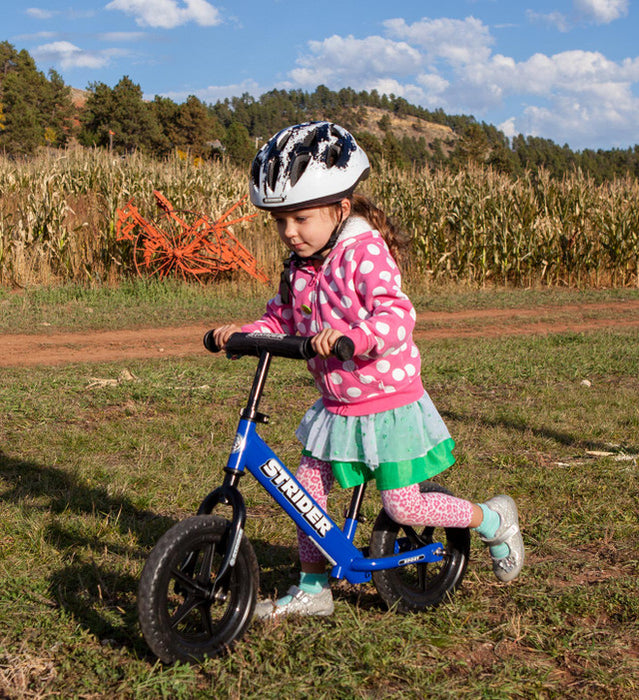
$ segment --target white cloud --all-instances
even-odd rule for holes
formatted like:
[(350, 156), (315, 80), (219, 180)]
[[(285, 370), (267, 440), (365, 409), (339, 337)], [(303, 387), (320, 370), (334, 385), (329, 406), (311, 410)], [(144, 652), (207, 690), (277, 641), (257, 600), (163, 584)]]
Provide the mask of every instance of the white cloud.
[(91, 52), (85, 51), (71, 43), (67, 41), (59, 41), (42, 45), (33, 50), (32, 54), (37, 61), (51, 63), (58, 65), (63, 69), (84, 68), (90, 68), (94, 69), (103, 67), (109, 63), (111, 58), (115, 56), (122, 56), (125, 52), (115, 49), (110, 49), (99, 52)]
[(639, 139), (639, 130), (636, 124), (635, 116), (639, 107), (639, 100), (628, 93), (620, 100), (613, 97), (618, 92), (614, 90), (607, 98), (585, 99), (568, 96), (560, 96), (553, 100), (549, 107), (530, 106), (525, 109), (522, 116), (513, 120), (517, 132), (550, 138), (560, 144), (567, 143), (574, 148), (599, 148), (603, 142), (606, 147), (627, 147), (629, 143), (637, 143)]
[(142, 39), (146, 36), (144, 32), (107, 32), (97, 35), (97, 38), (102, 41), (113, 42), (125, 42), (138, 41)]
[[(572, 50), (552, 54), (536, 53), (522, 60), (493, 51), (494, 39), (488, 26), (474, 16), (462, 20), (446, 18), (434, 19), (424, 18), (411, 24), (400, 18), (385, 21), (386, 36), (355, 37), (334, 35), (321, 41), (309, 42), (297, 65), (278, 86), (283, 89), (313, 89), (320, 83), (337, 90), (347, 85), (356, 90), (372, 90), (401, 97), (429, 109), (441, 109), (450, 114), (469, 114), (492, 123), (498, 123), (508, 137), (519, 133), (539, 135), (579, 148), (639, 143), (639, 98), (633, 96), (639, 84), (639, 56), (615, 61), (596, 51)], [(627, 3), (588, 0), (590, 19), (612, 17), (627, 10)], [(558, 13), (542, 15), (531, 12), (528, 20), (551, 23), (562, 32), (569, 29), (568, 20)], [(212, 100), (217, 98), (221, 87), (208, 93)]]
[(43, 20), (52, 18), (57, 12), (40, 8), (27, 8), (24, 13), (35, 19)]
[(547, 25), (555, 28), (561, 32), (565, 33), (571, 29), (571, 25), (566, 16), (563, 14), (557, 11), (545, 14), (536, 12), (532, 10), (526, 10), (526, 17), (530, 23)]
[(573, 3), (576, 11), (597, 24), (607, 24), (628, 14), (629, 0), (574, 0)]
[(364, 39), (356, 39), (351, 35), (344, 37), (335, 35), (322, 41), (309, 41), (310, 55), (300, 58), (297, 62), (300, 67), (292, 70), (289, 74), (294, 83), (307, 87), (313, 87), (319, 84), (334, 86), (348, 84), (354, 88), (368, 84), (378, 76), (409, 75), (416, 72), (421, 67), (422, 59), (420, 52), (404, 42), (397, 42), (377, 36), (371, 36)]
[(43, 31), (39, 32), (26, 34), (15, 35), (11, 37), (12, 42), (17, 41), (25, 42), (37, 40), (50, 39), (55, 37), (58, 33), (51, 31)]
[[(221, 86), (210, 86), (193, 90), (175, 91), (162, 93), (162, 97), (166, 97), (178, 102), (184, 101), (188, 96), (193, 95), (197, 97), (204, 103), (213, 103), (226, 98), (236, 97), (245, 93), (248, 93), (256, 98), (265, 91), (253, 79), (248, 79), (240, 83)], [(153, 95), (148, 98), (153, 100)]]
[(118, 10), (134, 16), (138, 25), (169, 29), (179, 26), (192, 21), (201, 26), (215, 26), (222, 22), (219, 11), (205, 0), (186, 0), (182, 3), (178, 0), (112, 0), (105, 9)]
[(403, 19), (394, 19), (386, 20), (384, 24), (390, 36), (397, 39), (402, 39), (423, 49), (427, 60), (432, 61), (442, 59), (453, 65), (463, 65), (477, 61), (486, 60), (490, 55), (491, 51), (490, 47), (493, 41), (488, 28), (482, 21), (473, 17), (469, 17), (463, 20), (445, 18), (433, 19), (425, 18), (410, 25)]

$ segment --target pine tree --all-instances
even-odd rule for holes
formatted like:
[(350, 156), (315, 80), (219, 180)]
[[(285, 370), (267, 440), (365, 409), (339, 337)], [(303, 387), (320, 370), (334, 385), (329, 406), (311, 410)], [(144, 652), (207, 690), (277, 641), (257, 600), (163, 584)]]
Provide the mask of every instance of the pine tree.
[(138, 150), (149, 153), (157, 152), (164, 144), (164, 137), (157, 118), (156, 112), (152, 106), (144, 102), (140, 86), (133, 83), (128, 76), (124, 76), (113, 89), (102, 83), (90, 84), (90, 94), (85, 107), (82, 130), (80, 137), (82, 142), (88, 145), (112, 146), (118, 153), (126, 153)]

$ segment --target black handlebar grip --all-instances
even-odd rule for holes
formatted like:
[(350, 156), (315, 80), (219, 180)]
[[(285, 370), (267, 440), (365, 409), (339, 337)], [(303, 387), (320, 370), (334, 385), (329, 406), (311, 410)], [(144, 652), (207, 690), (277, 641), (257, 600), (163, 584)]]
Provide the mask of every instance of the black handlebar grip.
[(213, 329), (206, 332), (203, 338), (204, 347), (208, 350), (213, 353), (219, 352), (221, 348), (218, 347), (214, 339), (214, 331)]
[(353, 358), (354, 350), (354, 343), (348, 336), (340, 336), (335, 343), (332, 349), (332, 352), (335, 357), (341, 361), (347, 361)]

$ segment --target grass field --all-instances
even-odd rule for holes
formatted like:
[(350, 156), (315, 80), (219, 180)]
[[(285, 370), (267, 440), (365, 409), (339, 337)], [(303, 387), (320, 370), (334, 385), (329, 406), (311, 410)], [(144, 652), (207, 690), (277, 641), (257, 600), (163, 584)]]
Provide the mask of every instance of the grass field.
[[(248, 357), (235, 363), (216, 356), (2, 370), (0, 434), (0, 697), (243, 698), (426, 698), (635, 698), (639, 692), (639, 537), (637, 460), (639, 452), (639, 338), (636, 331), (609, 331), (503, 338), (446, 339), (421, 345), (424, 382), (457, 442), (457, 463), (440, 480), (457, 494), (478, 500), (499, 492), (511, 493), (520, 505), (528, 563), (519, 581), (505, 586), (494, 581), (486, 553), (475, 537), (467, 577), (453, 601), (419, 616), (400, 616), (384, 611), (373, 587), (335, 583), (336, 614), (328, 620), (292, 620), (274, 624), (255, 623), (232, 655), (207, 661), (202, 667), (164, 667), (151, 656), (139, 632), (135, 614), (136, 584), (149, 548), (170, 525), (195, 511), (201, 499), (218, 482), (254, 364)], [(65, 328), (176, 324), (190, 319), (230, 317), (254, 313), (262, 299), (187, 289), (136, 289), (134, 285), (115, 292), (69, 288), (22, 295), (2, 293), (3, 332), (30, 332), (46, 323)], [(242, 484), (249, 511), (247, 531), (260, 561), (262, 594), (285, 590), (297, 577), (293, 528), (248, 478)], [(298, 462), (298, 448), (292, 432), (315, 392), (302, 364), (283, 359), (275, 363), (263, 406), (272, 422), (260, 431), (291, 468)], [(581, 299), (626, 298), (630, 292), (492, 292), (449, 291), (440, 295), (415, 294), (420, 309), (545, 306)], [(379, 507), (377, 496), (369, 494), (361, 545)], [(339, 513), (348, 494), (336, 491), (330, 509)]]

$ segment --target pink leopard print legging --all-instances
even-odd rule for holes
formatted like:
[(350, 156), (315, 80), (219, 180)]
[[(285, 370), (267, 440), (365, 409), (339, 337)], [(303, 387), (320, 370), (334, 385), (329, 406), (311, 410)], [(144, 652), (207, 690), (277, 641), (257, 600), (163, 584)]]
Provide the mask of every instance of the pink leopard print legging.
[[(403, 488), (381, 491), (382, 505), (389, 516), (398, 523), (413, 526), (468, 527), (472, 516), (472, 504), (462, 499), (436, 492), (421, 493), (417, 483)], [(334, 483), (334, 478), (330, 463), (303, 456), (296, 476), (301, 484), (322, 508), (326, 510), (328, 495)], [(325, 561), (323, 554), (315, 547), (309, 537), (298, 529), (298, 537), (299, 557), (301, 562), (318, 563)]]

